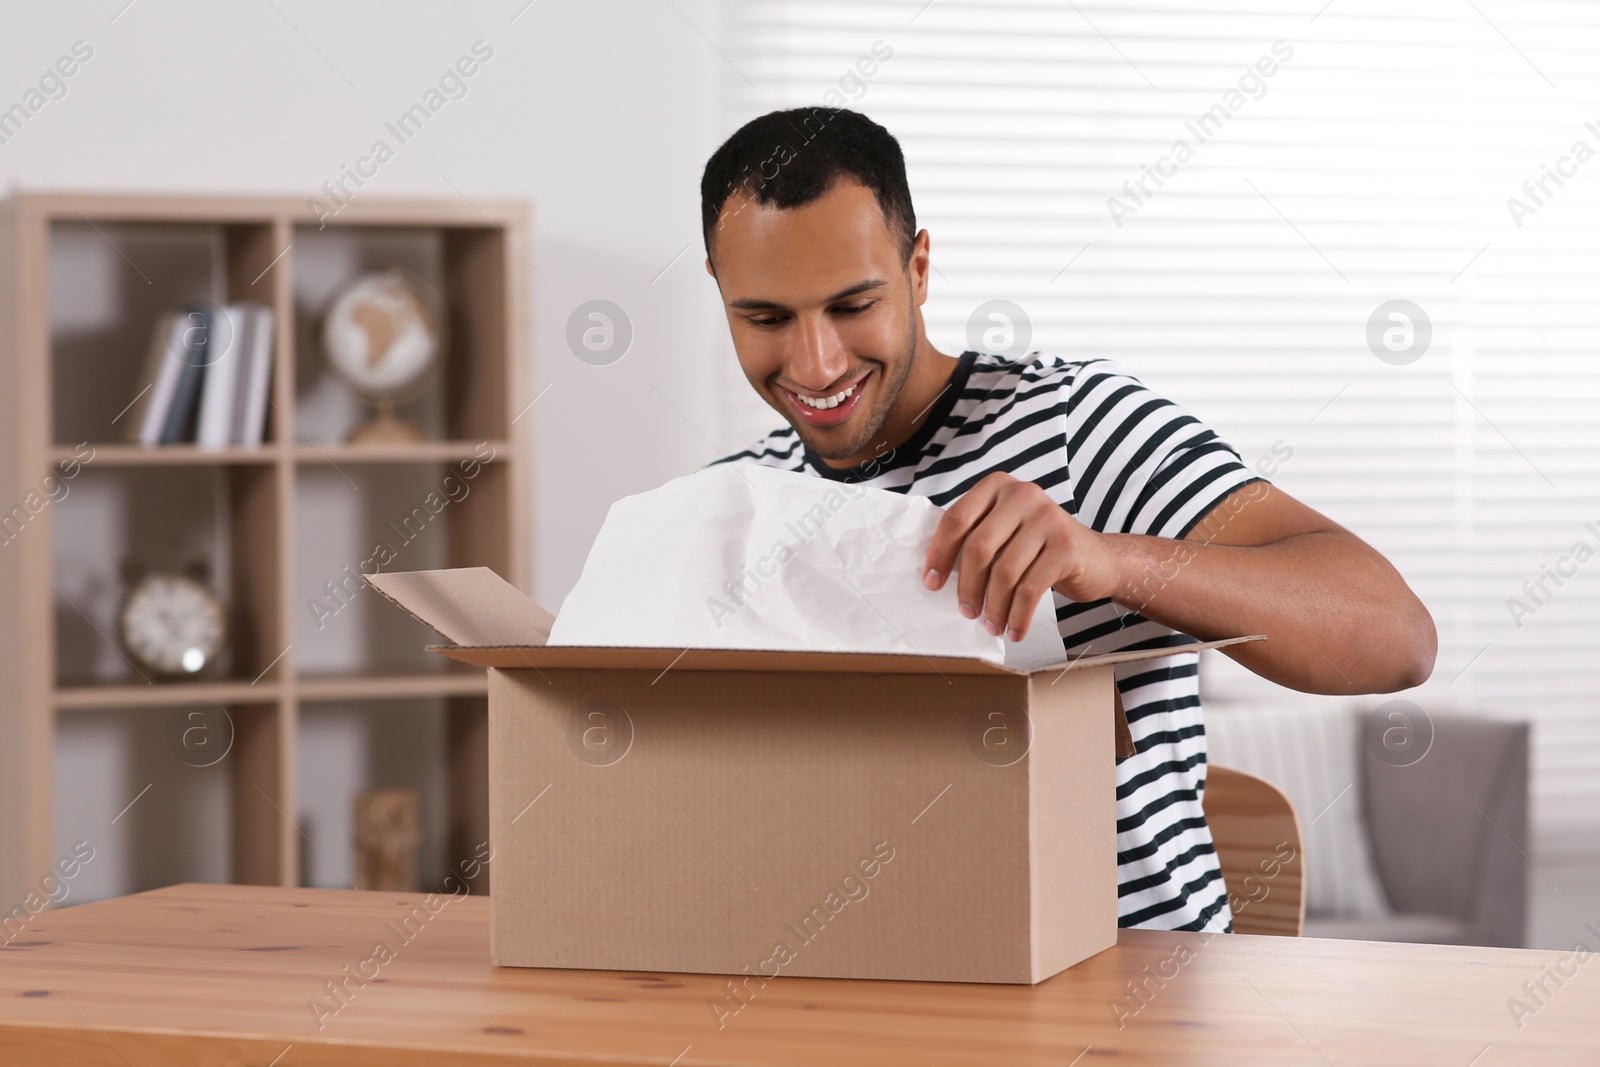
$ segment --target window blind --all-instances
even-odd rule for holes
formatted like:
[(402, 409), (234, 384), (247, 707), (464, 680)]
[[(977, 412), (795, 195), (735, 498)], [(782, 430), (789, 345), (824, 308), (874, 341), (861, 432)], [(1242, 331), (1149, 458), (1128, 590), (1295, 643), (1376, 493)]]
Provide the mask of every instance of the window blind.
[[(1211, 423), (1250, 463), (1275, 458), (1274, 482), (1366, 538), (1394, 562), (1433, 611), (1442, 641), (1435, 677), (1407, 696), (1432, 715), (1463, 711), (1533, 719), (1536, 842), (1544, 853), (1590, 850), (1600, 838), (1600, 378), (1600, 230), (1600, 6), (1572, 0), (1376, 3), (1282, 3), (837, 2), (743, 0), (720, 9), (726, 132), (769, 108), (833, 102), (862, 110), (894, 132), (905, 150), (919, 225), (930, 229), (935, 272), (925, 316), (935, 346), (952, 353), (969, 346), (969, 317), (988, 300), (1013, 301), (1032, 348), (1116, 360)], [(753, 438), (773, 420), (746, 403), (747, 386), (730, 372), (723, 405), (729, 438)], [(1288, 694), (1225, 664), (1208, 664), (1208, 689), (1256, 700)]]

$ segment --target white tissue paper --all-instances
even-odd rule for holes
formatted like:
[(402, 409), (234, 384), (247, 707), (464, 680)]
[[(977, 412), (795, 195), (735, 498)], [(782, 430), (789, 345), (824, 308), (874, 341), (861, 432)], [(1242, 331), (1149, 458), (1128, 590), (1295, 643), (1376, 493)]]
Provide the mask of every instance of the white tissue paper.
[(968, 620), (959, 612), (954, 576), (936, 593), (922, 585), (925, 556), (943, 511), (926, 499), (752, 464), (722, 464), (672, 481), (655, 490), (614, 503), (588, 557), (579, 581), (565, 600), (550, 634), (549, 645), (565, 645), (880, 652), (978, 658), (1028, 671), (1065, 660), (1049, 591), (1042, 597), (1025, 640), (1016, 643), (988, 634), (980, 620)]

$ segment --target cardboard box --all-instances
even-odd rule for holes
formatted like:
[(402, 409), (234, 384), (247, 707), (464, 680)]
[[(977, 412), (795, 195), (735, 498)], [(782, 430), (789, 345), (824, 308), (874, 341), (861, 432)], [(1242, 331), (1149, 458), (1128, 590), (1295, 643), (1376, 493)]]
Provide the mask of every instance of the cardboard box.
[(1095, 656), (1027, 674), (975, 659), (906, 655), (599, 647), (545, 647), (553, 617), (487, 568), (372, 575), (374, 588), (450, 641), (431, 650), (488, 669), (492, 951), (498, 965), (740, 974), (746, 995), (774, 975), (1034, 984), (1115, 943), (1117, 910), (1113, 754), (1119, 718), (1112, 665), (1170, 654), (1172, 649)]

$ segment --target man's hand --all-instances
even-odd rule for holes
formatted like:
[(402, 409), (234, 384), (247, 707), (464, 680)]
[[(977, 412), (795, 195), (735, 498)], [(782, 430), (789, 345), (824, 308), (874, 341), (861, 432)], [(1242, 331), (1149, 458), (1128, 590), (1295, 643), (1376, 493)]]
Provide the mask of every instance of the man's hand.
[(932, 590), (941, 589), (953, 569), (958, 573), (958, 602), (966, 618), (985, 617), (985, 626), (992, 635), (1006, 634), (1013, 642), (1023, 640), (1040, 598), (1052, 588), (1073, 601), (1090, 602), (1116, 595), (1121, 584), (1117, 562), (1104, 536), (1078, 521), (1032, 482), (1021, 481), (1002, 471), (987, 475), (949, 509), (939, 523), (926, 558), (924, 584)]
[(969, 619), (984, 614), (989, 633), (1021, 640), (1040, 597), (1051, 587), (1076, 603), (1110, 599), (1148, 619), (1203, 640), (1260, 633), (1271, 640), (1228, 647), (1224, 653), (1270, 681), (1307, 692), (1337, 694), (1391, 692), (1416, 686), (1427, 680), (1436, 658), (1437, 636), (1431, 616), (1393, 567), (1364, 541), (1271, 484), (1261, 481), (1232, 491), (1179, 541), (1149, 535), (1096, 532), (1080, 523), (1034, 485), (997, 472), (984, 479), (943, 515), (927, 557), (924, 584), (938, 590), (954, 569), (959, 573), (958, 600)]

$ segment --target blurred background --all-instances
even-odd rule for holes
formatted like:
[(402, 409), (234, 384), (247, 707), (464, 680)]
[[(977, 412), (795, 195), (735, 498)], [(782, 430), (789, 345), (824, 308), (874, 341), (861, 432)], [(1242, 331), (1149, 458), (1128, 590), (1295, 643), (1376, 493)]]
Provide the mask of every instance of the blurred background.
[[(5, 5), (0, 106), (11, 106), (80, 41), (91, 49), (60, 95), (1, 133), (0, 176), (10, 192), (239, 194), (318, 200), (476, 42), (493, 56), (358, 189), (357, 198), (527, 199), (534, 213), (524, 258), (531, 315), (533, 592), (553, 609), (572, 585), (609, 504), (733, 451), (776, 424), (739, 375), (700, 240), (698, 178), (707, 155), (742, 122), (769, 109), (822, 103), (864, 110), (904, 146), (919, 225), (931, 231), (934, 276), (925, 317), (935, 346), (1113, 358), (1208, 422), (1272, 480), (1362, 536), (1391, 558), (1434, 613), (1442, 643), (1433, 679), (1396, 697), (1340, 702), (1282, 691), (1210, 653), (1202, 669), (1216, 761), (1245, 766), (1286, 786), (1333, 874), (1362, 883), (1311, 887), (1326, 932), (1569, 948), (1600, 905), (1600, 438), (1596, 229), (1600, 211), (1600, 7), (1575, 0), (1039, 3), (512, 0), (445, 5), (110, 1), (67, 6)], [(72, 883), (72, 904), (180, 880), (226, 880), (227, 791), (215, 777), (174, 780), (157, 720), (86, 708), (56, 720), (53, 855), (90, 839), (97, 856)], [(345, 885), (356, 793), (383, 785), (418, 789), (424, 879), (446, 872), (441, 700), (325, 703), (299, 718), (296, 808), (306, 885)], [(86, 481), (53, 536), (60, 596), (97, 625), (62, 624), (85, 678), (122, 669), (105, 647), (122, 592), (104, 529), (128, 514), (129, 484)], [(50, 315), (59, 363), (115, 316), (121, 262), (91, 226), (62, 230), (52, 250)], [(303, 601), (365, 549), (344, 480), (326, 472), (296, 487)], [(411, 656), (421, 630), (387, 630), (389, 608), (360, 596), (328, 627), (295, 621), (301, 666)], [(577, 357), (568, 323), (589, 300), (613, 302), (633, 334), (624, 356), (604, 365)], [(295, 271), (296, 306), (322, 307), (350, 254), (330, 238)], [(307, 371), (297, 387), (305, 419), (330, 428), (354, 410), (335, 382)], [(368, 473), (356, 491), (406, 502), (423, 482)], [(397, 248), (393, 255), (427, 273), (428, 248)], [(206, 529), (205, 504), (164, 520)], [(146, 782), (172, 782), (124, 810)]]

